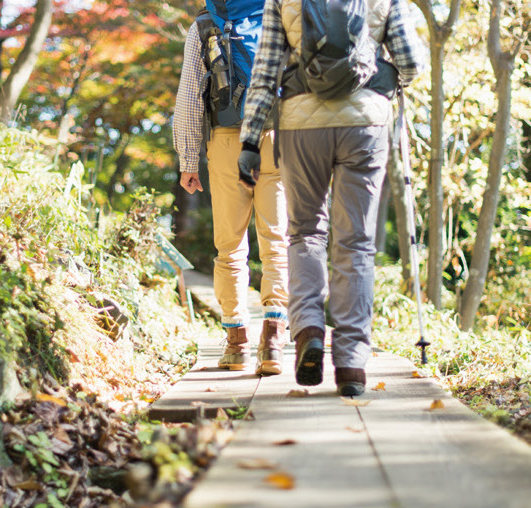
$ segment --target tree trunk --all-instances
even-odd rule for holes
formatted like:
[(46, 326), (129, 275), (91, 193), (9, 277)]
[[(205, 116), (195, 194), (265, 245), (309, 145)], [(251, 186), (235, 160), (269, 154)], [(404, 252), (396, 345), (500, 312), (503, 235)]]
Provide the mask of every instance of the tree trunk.
[(378, 253), (385, 253), (386, 241), (386, 225), (388, 217), (389, 207), (389, 200), (391, 193), (390, 183), (388, 174), (386, 175), (383, 184), (380, 197), (378, 213), (376, 233), (376, 249)]
[(427, 296), (434, 305), (436, 309), (440, 309), (442, 304), (441, 299), (443, 263), (443, 204), (442, 171), (444, 159), (443, 129), (444, 113), (443, 70), (444, 46), (445, 39), (440, 31), (431, 34), (430, 40), (431, 58), (431, 151), (428, 174), (429, 207), (428, 268)]
[(412, 0), (420, 8), (428, 24), (430, 35), (431, 76), (431, 118), (430, 122), (431, 134), (431, 154), (429, 163), (428, 186), (430, 205), (429, 211), (428, 268), (428, 274), (427, 295), (436, 308), (440, 310), (442, 303), (441, 299), (443, 264), (443, 204), (442, 171), (444, 159), (443, 125), (444, 117), (444, 101), (443, 78), (444, 45), (453, 31), (458, 18), (460, 7), (460, 0), (451, 0), (448, 17), (444, 25), (439, 25), (436, 20), (431, 0)]
[(527, 147), (526, 152), (523, 157), (524, 166), (526, 174), (526, 180), (531, 183), (531, 120), (529, 121), (523, 121), (522, 126), (523, 146)]
[(175, 197), (174, 208), (172, 212), (172, 231), (176, 238), (183, 235), (188, 230), (189, 224), (188, 216), (189, 202), (189, 194), (180, 184), (180, 171), (179, 173), (180, 164), (179, 157), (175, 155), (175, 159), (173, 169), (177, 176), (173, 191)]
[(484, 289), (490, 256), (491, 237), (497, 210), (501, 178), (506, 155), (506, 146), (510, 127), (511, 105), (511, 78), (514, 67), (514, 63), (518, 50), (511, 54), (501, 51), (499, 26), (500, 22), (501, 10), (500, 0), (493, 0), (491, 6), (491, 14), (488, 41), (489, 57), (496, 76), (498, 103), (495, 126), (489, 163), (488, 174), (479, 218), (475, 244), (469, 272), (469, 278), (462, 296), (460, 314), (460, 326), (462, 330), (469, 331), (473, 326)]
[(38, 56), (46, 39), (51, 24), (52, 16), (53, 0), (38, 0), (36, 6), (35, 20), (27, 39), (23, 49), (19, 55), (2, 87), (0, 99), (0, 121), (4, 123), (8, 123), (19, 97), (31, 74), (37, 61)]
[(126, 150), (131, 140), (131, 136), (128, 134), (124, 134), (122, 139), (119, 156), (115, 159), (115, 171), (111, 176), (107, 188), (107, 194), (109, 203), (112, 205), (114, 201), (114, 197), (116, 193), (116, 189), (115, 188), (118, 182), (120, 181), (129, 165), (130, 157), (126, 154)]
[(400, 151), (391, 146), (387, 169), (387, 173), (393, 197), (393, 204), (395, 212), (399, 249), (402, 267), (402, 276), (404, 281), (410, 286), (411, 272), (411, 260), (410, 241), (411, 233), (409, 230), (405, 192), (405, 185), (403, 173), (400, 168), (399, 162), (400, 158)]

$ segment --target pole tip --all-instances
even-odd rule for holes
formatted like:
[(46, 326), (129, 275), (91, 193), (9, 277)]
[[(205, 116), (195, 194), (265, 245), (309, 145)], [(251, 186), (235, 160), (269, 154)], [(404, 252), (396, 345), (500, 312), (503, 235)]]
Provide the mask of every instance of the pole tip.
[(421, 349), (421, 363), (424, 365), (428, 363), (426, 351), (426, 347), (430, 345), (430, 342), (426, 341), (424, 337), (421, 336), (420, 340), (417, 342), (416, 346), (420, 347)]

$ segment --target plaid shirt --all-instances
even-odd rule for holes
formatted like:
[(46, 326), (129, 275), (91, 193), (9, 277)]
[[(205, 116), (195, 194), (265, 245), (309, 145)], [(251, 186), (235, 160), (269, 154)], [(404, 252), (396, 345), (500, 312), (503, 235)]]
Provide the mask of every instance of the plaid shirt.
[(202, 95), (206, 86), (205, 82), (201, 88), (204, 75), (207, 71), (201, 56), (202, 45), (197, 25), (194, 21), (189, 30), (184, 49), (184, 56), (180, 82), (175, 105), (173, 124), (173, 139), (174, 147), (179, 154), (180, 164), (180, 170), (184, 172), (198, 172), (199, 156), (203, 134), (202, 127), (203, 123), (204, 105)]
[[(288, 44), (281, 17), (281, 0), (266, 0), (263, 18), (263, 30), (260, 45), (255, 59), (250, 89), (246, 100), (245, 115), (240, 140), (257, 146), (264, 123), (271, 109), (276, 93), (276, 82), (280, 64)], [(391, 0), (391, 4), (387, 24), (387, 32), (383, 42), (400, 72), (402, 86), (408, 86), (422, 68), (425, 57), (424, 47), (417, 35), (410, 17), (409, 10), (405, 0)]]

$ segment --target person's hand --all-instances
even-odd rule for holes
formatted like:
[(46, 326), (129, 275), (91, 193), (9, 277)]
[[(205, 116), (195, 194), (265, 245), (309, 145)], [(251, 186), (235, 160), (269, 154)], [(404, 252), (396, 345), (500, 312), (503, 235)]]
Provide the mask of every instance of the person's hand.
[(240, 182), (248, 189), (253, 190), (259, 177), (261, 160), (259, 152), (243, 148), (238, 158), (239, 178)]
[(201, 192), (204, 191), (200, 181), (199, 176), (197, 172), (181, 172), (180, 184), (188, 193), (193, 194), (197, 190)]

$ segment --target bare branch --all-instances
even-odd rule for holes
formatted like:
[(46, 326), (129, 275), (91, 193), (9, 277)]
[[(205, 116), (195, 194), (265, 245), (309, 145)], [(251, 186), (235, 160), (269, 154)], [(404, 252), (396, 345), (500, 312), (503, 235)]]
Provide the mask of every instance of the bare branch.
[(10, 73), (2, 87), (2, 95), (0, 98), (1, 113), (0, 114), (0, 121), (7, 122), (22, 90), (26, 84), (32, 72), (37, 60), (38, 55), (45, 41), (51, 24), (53, 3), (52, 0), (38, 0), (36, 8), (35, 19), (31, 31), (21, 52), (12, 68)]
[(501, 6), (501, 0), (491, 0), (490, 26), (488, 36), (488, 52), (490, 60), (496, 75), (499, 73), (502, 56), (502, 52), (500, 42), (500, 28)]
[(513, 48), (511, 52), (511, 55), (515, 60), (524, 46), (524, 45), (531, 35), (531, 19), (528, 19), (523, 27), (521, 36), (517, 37)]
[(453, 31), (455, 25), (459, 16), (460, 6), (460, 0), (451, 0), (450, 10), (445, 26), (452, 31)]
[(422, 12), (430, 28), (430, 32), (437, 31), (439, 27), (435, 18), (432, 6), (430, 0), (412, 0), (419, 8)]

